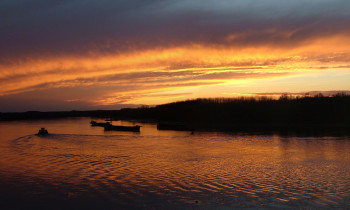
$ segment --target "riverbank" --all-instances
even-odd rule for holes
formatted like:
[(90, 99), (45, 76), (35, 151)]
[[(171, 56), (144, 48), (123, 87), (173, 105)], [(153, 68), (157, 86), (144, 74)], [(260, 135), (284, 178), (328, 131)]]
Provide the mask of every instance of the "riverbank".
[(350, 130), (350, 96), (344, 95), (338, 95), (331, 97), (306, 97), (292, 98), (285, 95), (279, 99), (257, 98), (223, 99), (224, 98), (210, 99), (198, 99), (178, 102), (150, 107), (130, 108), (118, 110), (73, 111), (61, 112), (39, 112), (35, 111), (20, 113), (0, 113), (0, 120), (24, 120), (43, 119), (73, 117), (82, 117), (103, 118), (111, 120), (130, 120), (142, 122), (146, 122), (161, 123), (165, 122), (172, 123), (180, 123), (197, 130), (242, 131), (254, 132), (255, 131), (279, 131), (283, 132), (296, 131), (300, 132), (319, 131), (338, 133), (343, 133)]

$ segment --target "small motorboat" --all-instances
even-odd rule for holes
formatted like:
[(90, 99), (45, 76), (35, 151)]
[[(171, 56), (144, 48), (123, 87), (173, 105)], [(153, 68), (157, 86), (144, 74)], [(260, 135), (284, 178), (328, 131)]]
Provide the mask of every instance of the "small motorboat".
[(99, 126), (102, 127), (109, 126), (112, 124), (109, 122), (100, 122), (92, 121), (90, 122), (91, 126)]
[(37, 136), (38, 135), (47, 135), (48, 133), (48, 132), (45, 128), (41, 128), (38, 132)]
[(109, 126), (105, 126), (104, 129), (106, 131), (112, 131), (110, 130), (119, 131), (123, 131), (136, 132), (140, 132), (140, 127), (142, 127), (138, 125), (134, 126), (115, 126), (110, 124)]

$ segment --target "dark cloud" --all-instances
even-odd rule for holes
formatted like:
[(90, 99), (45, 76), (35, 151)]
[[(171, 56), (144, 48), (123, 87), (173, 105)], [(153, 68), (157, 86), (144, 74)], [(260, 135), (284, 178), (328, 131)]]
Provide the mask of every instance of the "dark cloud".
[(100, 104), (123, 103), (145, 97), (159, 96), (172, 97), (165, 91), (203, 86), (222, 84), (232, 79), (269, 78), (288, 76), (295, 70), (303, 68), (310, 70), (348, 69), (349, 53), (346, 48), (350, 35), (350, 1), (340, 0), (297, 0), (293, 1), (271, 0), (134, 0), (51, 0), (1, 0), (0, 5), (0, 80), (1, 86), (0, 107), (28, 107), (24, 110), (33, 109), (40, 105), (50, 107), (56, 106), (66, 107), (92, 107), (94, 102), (100, 100)]
[[(283, 1), (277, 0), (266, 0), (262, 1), (244, 0), (229, 1), (225, 0), (214, 1), (204, 0), (180, 0), (176, 1), (166, 0), (137, 0), (129, 1), (125, 0), (75, 1), (62, 0), (52, 1), (36, 0), (38, 1), (24, 0), (18, 1), (4, 0), (0, 2), (0, 43), (1, 47), (0, 52), (2, 59), (14, 59), (18, 57), (55, 55), (64, 54), (87, 54), (92, 52), (105, 53), (115, 53), (127, 50), (184, 45), (191, 43), (197, 43), (241, 46), (250, 45), (273, 44), (277, 46), (287, 45), (290, 47), (318, 37), (340, 34), (349, 35), (350, 1), (338, 0)], [(231, 36), (236, 38), (226, 39)]]
[(134, 104), (121, 104), (101, 105), (97, 105), (85, 100), (62, 100), (51, 98), (40, 98), (40, 100), (36, 97), (32, 95), (28, 95), (24, 98), (17, 95), (3, 97), (5, 96), (0, 97), (0, 108), (1, 112), (13, 112), (36, 111), (58, 111), (81, 110), (115, 110), (124, 108), (138, 107), (142, 105)]

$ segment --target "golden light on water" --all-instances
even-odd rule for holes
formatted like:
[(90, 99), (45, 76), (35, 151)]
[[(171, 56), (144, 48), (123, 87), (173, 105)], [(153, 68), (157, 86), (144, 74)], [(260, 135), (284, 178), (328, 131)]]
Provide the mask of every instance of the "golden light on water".
[[(65, 205), (78, 204), (90, 207), (87, 198), (103, 202), (98, 205), (113, 207), (117, 205), (125, 207), (165, 204), (174, 206), (191, 205), (209, 208), (214, 205), (235, 208), (239, 208), (247, 205), (258, 208), (262, 206), (287, 208), (292, 207), (346, 207), (349, 193), (348, 186), (350, 181), (347, 175), (350, 170), (348, 166), (350, 145), (347, 137), (310, 137), (284, 136), (268, 134), (248, 134), (212, 132), (197, 132), (162, 131), (156, 129), (156, 124), (152, 124), (123, 121), (112, 121), (116, 125), (142, 125), (140, 134), (116, 131), (104, 132), (102, 127), (90, 127), (90, 118), (66, 118), (65, 119), (26, 121), (0, 122), (1, 137), (0, 172), (2, 186), (6, 186), (6, 182), (11, 183), (10, 193), (17, 192), (13, 195), (3, 194), (3, 196), (23, 199), (20, 190), (23, 184), (28, 189), (25, 193), (32, 198), (31, 203), (38, 202), (38, 198), (44, 199), (45, 205), (58, 204), (63, 200)], [(50, 134), (46, 136), (39, 136), (31, 134), (45, 124)], [(55, 199), (47, 199), (53, 194)], [(19, 125), (22, 129), (18, 130)]]

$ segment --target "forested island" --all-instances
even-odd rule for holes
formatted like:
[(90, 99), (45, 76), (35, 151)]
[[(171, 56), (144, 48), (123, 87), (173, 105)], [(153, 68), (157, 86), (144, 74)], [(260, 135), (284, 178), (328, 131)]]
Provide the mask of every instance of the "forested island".
[(274, 99), (265, 97), (251, 98), (220, 98), (198, 99), (183, 101), (160, 105), (153, 107), (144, 106), (137, 108), (127, 108), (119, 110), (72, 111), (62, 112), (39, 112), (35, 111), (19, 113), (0, 113), (0, 120), (42, 119), (64, 117), (89, 117), (104, 118), (114, 120), (136, 120), (142, 122), (171, 122), (184, 123), (200, 129), (219, 129), (223, 130), (240, 129), (290, 129), (295, 128), (299, 129), (303, 128), (312, 129), (337, 129), (342, 130), (350, 128), (350, 95), (338, 94), (330, 97), (319, 95), (312, 97), (307, 96), (299, 97), (294, 97), (286, 95), (282, 95), (279, 99)]

